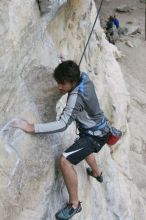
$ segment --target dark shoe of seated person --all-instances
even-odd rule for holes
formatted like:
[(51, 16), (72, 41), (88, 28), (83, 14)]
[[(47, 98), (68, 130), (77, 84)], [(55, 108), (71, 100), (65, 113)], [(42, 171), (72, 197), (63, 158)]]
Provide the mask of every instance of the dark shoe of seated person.
[(57, 220), (67, 220), (71, 218), (76, 214), (80, 212), (82, 210), (81, 203), (82, 202), (79, 202), (77, 208), (73, 208), (73, 205), (70, 203), (69, 203), (62, 209), (55, 214), (55, 216)]
[(102, 171), (100, 175), (101, 176), (94, 176), (93, 173), (92, 169), (90, 167), (86, 168), (86, 170), (88, 175), (93, 177), (98, 181), (101, 183), (103, 182), (103, 180)]

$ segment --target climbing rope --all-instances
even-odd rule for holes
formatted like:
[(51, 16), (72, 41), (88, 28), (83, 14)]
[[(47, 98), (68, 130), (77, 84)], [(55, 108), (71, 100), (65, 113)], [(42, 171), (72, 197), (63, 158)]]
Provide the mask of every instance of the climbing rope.
[(102, 5), (104, 0), (101, 0), (100, 6), (98, 11), (97, 12), (97, 13), (93, 26), (89, 36), (86, 44), (83, 52), (80, 60), (79, 65), (79, 67), (81, 63), (84, 55), (89, 42), (94, 29), (96, 23), (101, 9)]

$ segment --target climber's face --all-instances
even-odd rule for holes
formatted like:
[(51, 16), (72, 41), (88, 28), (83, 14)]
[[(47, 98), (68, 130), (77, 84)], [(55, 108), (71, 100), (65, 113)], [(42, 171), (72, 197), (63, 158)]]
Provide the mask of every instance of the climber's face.
[(58, 88), (60, 92), (64, 94), (68, 92), (73, 88), (74, 84), (75, 83), (68, 82), (64, 82), (62, 83), (58, 83)]

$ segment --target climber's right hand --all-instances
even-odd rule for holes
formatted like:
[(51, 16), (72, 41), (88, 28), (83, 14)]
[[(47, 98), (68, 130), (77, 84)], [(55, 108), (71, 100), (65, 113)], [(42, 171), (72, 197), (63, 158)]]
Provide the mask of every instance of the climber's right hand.
[(26, 121), (27, 120), (20, 119), (17, 119), (13, 120), (11, 124), (9, 125), (14, 128), (18, 128), (26, 132), (30, 133), (34, 133), (35, 132), (34, 125), (35, 124), (31, 124)]

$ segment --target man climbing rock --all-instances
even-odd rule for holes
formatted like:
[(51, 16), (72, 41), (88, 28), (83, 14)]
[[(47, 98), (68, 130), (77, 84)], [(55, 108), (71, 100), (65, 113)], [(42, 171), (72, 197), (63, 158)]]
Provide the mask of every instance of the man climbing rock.
[(79, 138), (67, 149), (63, 153), (60, 159), (60, 166), (61, 170), (64, 180), (66, 186), (69, 194), (69, 203), (63, 208), (56, 213), (56, 219), (63, 220), (69, 219), (82, 210), (81, 203), (78, 197), (78, 184), (77, 175), (74, 166), (81, 162), (84, 158), (89, 166), (87, 169), (87, 174), (95, 178), (100, 184), (103, 180), (102, 174), (99, 170), (93, 153), (99, 152), (103, 146), (107, 143), (111, 144), (115, 143), (112, 138), (117, 138), (116, 141), (120, 138), (121, 132), (114, 129), (112, 127), (100, 108), (93, 84), (86, 73), (81, 73), (78, 65), (74, 62), (69, 60), (61, 63), (57, 66), (54, 72), (54, 77), (58, 85), (59, 91), (64, 94), (68, 92), (68, 96), (66, 106), (63, 111), (58, 120), (53, 122), (48, 123), (36, 124), (31, 124), (24, 120), (19, 119), (12, 122), (12, 127), (19, 128), (29, 133), (52, 133), (64, 131), (72, 122), (72, 121), (76, 121), (77, 126), (79, 133)]

